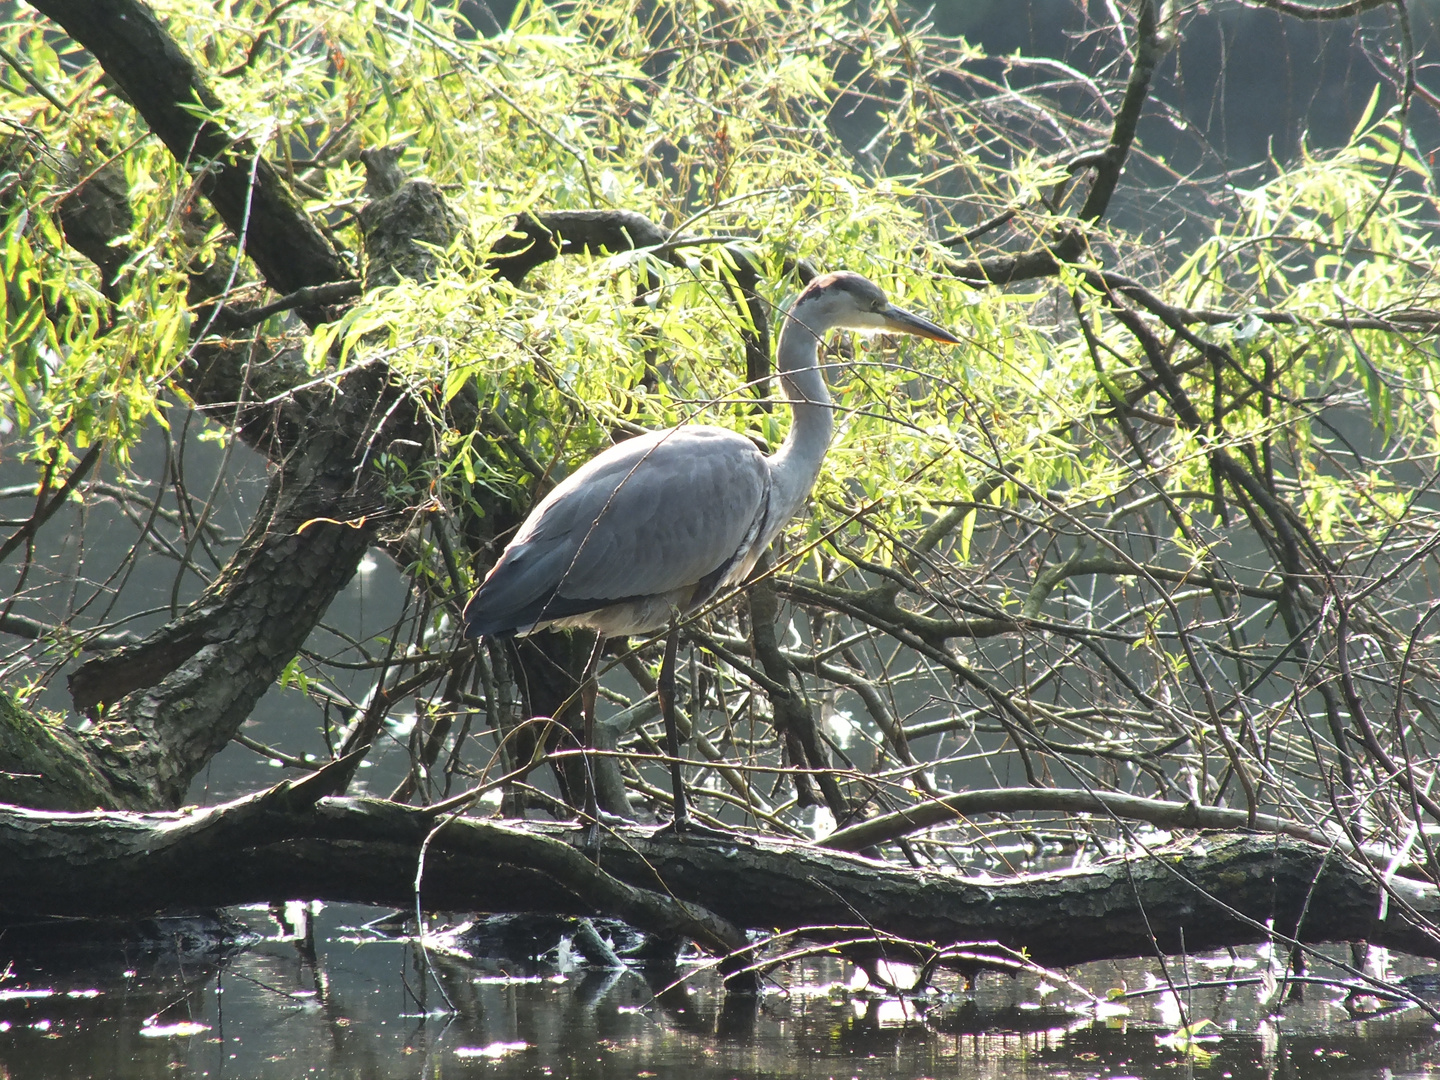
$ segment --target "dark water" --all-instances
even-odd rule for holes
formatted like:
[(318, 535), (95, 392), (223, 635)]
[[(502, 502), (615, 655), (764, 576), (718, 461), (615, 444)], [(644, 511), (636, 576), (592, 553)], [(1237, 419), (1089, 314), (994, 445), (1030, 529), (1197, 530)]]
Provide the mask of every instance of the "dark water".
[[(671, 975), (580, 968), (564, 943), (541, 963), (474, 960), (459, 955), (445, 935), (431, 934), (424, 950), (413, 940), (382, 939), (362, 926), (380, 912), (346, 906), (292, 907), (285, 925), (260, 908), (235, 913), (260, 939), (219, 965), (195, 955), (114, 950), (15, 960), (0, 986), (0, 1078), (309, 1077), (490, 1077), (695, 1078), (1148, 1077), (1424, 1077), (1440, 1068), (1440, 1030), (1420, 1009), (1355, 1019), (1342, 991), (1312, 984), (1295, 991), (1279, 1017), (1267, 1017), (1254, 981), (1269, 967), (1265, 952), (1171, 961), (1171, 977), (1208, 985), (1178, 996), (1198, 1039), (1188, 1048), (1172, 1037), (1181, 1025), (1175, 996), (1161, 991), (1096, 1007), (1078, 987), (1032, 975), (983, 974), (971, 990), (958, 978), (913, 1001), (877, 993), (852, 967), (831, 959), (801, 960), (773, 973), (758, 999), (724, 995), (715, 977), (694, 966)], [(1089, 966), (1071, 974), (1102, 999), (1114, 988), (1142, 992), (1162, 985), (1157, 964), (1138, 961)], [(1433, 971), (1435, 966), (1396, 960), (1388, 975)], [(1383, 1005), (1373, 999), (1349, 1004), (1372, 1012)], [(1391, 958), (1372, 955), (1371, 968), (1385, 970)]]

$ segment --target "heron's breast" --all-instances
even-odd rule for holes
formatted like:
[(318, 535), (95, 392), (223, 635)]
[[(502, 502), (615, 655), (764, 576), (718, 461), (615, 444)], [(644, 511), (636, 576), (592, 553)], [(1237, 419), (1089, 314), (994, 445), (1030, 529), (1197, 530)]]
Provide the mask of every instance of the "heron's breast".
[(569, 629), (576, 628), (588, 629), (606, 636), (623, 636), (652, 633), (668, 627), (673, 613), (685, 613), (696, 590), (693, 584), (666, 593), (629, 599), (587, 612), (537, 624), (536, 629), (545, 628)]

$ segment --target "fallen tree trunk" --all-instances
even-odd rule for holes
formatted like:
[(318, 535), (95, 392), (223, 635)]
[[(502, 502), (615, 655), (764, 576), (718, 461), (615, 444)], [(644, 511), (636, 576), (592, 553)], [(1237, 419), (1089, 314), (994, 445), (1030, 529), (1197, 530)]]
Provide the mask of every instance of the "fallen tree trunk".
[(1201, 837), (1148, 857), (1000, 880), (904, 868), (801, 843), (749, 836), (713, 840), (630, 827), (607, 833), (596, 861), (585, 851), (579, 833), (564, 826), (490, 821), (370, 799), (331, 797), (326, 772), (218, 807), (169, 813), (58, 813), (0, 806), (0, 916), (47, 914), (116, 917), (271, 900), (320, 899), (412, 907), (418, 880), (422, 906), (431, 911), (541, 912), (619, 917), (648, 932), (692, 938), (712, 953), (732, 952), (745, 944), (742, 930), (796, 932), (813, 940), (898, 939), (943, 947), (962, 942), (996, 941), (1049, 966), (1293, 939), (1310, 943), (1361, 940), (1421, 955), (1440, 956), (1440, 943), (1425, 925), (1440, 916), (1440, 889), (1404, 879), (1389, 883), (1388, 915), (1380, 919), (1382, 888), (1371, 870), (1333, 850), (1282, 837), (1233, 834)]

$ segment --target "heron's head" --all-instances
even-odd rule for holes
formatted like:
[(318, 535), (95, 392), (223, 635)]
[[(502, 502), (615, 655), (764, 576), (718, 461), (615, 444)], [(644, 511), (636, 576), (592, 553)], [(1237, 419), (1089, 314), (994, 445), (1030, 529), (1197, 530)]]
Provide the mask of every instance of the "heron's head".
[(903, 333), (951, 344), (961, 344), (961, 339), (933, 322), (890, 303), (881, 289), (867, 278), (849, 271), (839, 271), (819, 276), (810, 282), (797, 298), (790, 311), (790, 317), (820, 335), (832, 329), (846, 329), (867, 332)]

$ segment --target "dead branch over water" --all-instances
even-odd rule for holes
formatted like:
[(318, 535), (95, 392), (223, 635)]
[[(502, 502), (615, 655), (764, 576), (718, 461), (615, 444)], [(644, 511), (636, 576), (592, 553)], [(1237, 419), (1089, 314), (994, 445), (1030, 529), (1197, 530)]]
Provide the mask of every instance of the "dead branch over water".
[(426, 909), (610, 916), (662, 937), (688, 936), (712, 953), (746, 953), (745, 931), (795, 933), (814, 942), (845, 942), (850, 953), (922, 961), (908, 942), (940, 950), (963, 942), (997, 942), (1049, 967), (1161, 952), (1203, 951), (1271, 940), (1317, 943), (1360, 939), (1421, 955), (1440, 956), (1440, 943), (1427, 926), (1440, 912), (1440, 892), (1428, 884), (1393, 880), (1383, 920), (1379, 876), (1336, 851), (1275, 836), (1204, 836), (1175, 841), (1145, 855), (1067, 871), (998, 877), (916, 870), (768, 836), (690, 837), (631, 827), (608, 830), (596, 855), (575, 828), (452, 817), (375, 799), (320, 797), (303, 782), (219, 807), (160, 814), (64, 814), (14, 809), (0, 810), (0, 913), (10, 917), (38, 912), (105, 918), (141, 917), (159, 911), (300, 897), (414, 908), (416, 880)]

